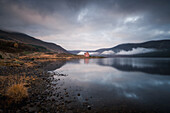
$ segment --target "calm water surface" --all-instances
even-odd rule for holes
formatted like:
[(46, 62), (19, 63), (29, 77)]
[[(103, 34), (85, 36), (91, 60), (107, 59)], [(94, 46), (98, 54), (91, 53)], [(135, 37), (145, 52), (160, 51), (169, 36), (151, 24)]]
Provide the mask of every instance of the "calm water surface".
[[(131, 109), (143, 111), (164, 112), (170, 112), (170, 59), (166, 58), (162, 59), (163, 58), (105, 58), (101, 59), (86, 59), (74, 60), (68, 61), (62, 65), (59, 69), (53, 71), (69, 75), (65, 77), (60, 77), (64, 81), (63, 87), (71, 87), (70, 91), (72, 91), (75, 95), (80, 92), (80, 96), (76, 98), (80, 104), (82, 104), (88, 100), (88, 102), (92, 107), (92, 109), (104, 109), (109, 112), (119, 109), (120, 110), (125, 109)], [(55, 78), (57, 79), (57, 75)]]

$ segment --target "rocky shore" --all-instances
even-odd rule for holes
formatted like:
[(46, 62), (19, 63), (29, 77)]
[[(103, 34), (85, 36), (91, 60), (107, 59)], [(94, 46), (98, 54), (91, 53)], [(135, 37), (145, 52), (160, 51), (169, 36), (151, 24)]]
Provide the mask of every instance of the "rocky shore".
[[(64, 113), (83, 112), (89, 112), (91, 111), (91, 107), (89, 103), (88, 102), (89, 99), (87, 97), (86, 102), (84, 102), (82, 106), (77, 100), (80, 95), (80, 93), (76, 93), (72, 91), (71, 86), (69, 87), (63, 87), (64, 82), (62, 77), (66, 77), (68, 76), (63, 74), (57, 73), (52, 73), (47, 71), (52, 70), (53, 70), (58, 68), (65, 64), (66, 60), (62, 59), (45, 60), (25, 59), (20, 60), (14, 59), (16, 60), (1, 61), (0, 72), (1, 81), (0, 88), (1, 86), (0, 92), (1, 90), (0, 97), (0, 113), (21, 113), (26, 112), (33, 113), (37, 112), (38, 113), (48, 113), (46, 112), (53, 113), (61, 113), (66, 112)], [(33, 78), (33, 80), (29, 81), (30, 82), (24, 86), (27, 87), (28, 91), (28, 97), (21, 100), (22, 101), (15, 102), (13, 101), (11, 102), (9, 97), (5, 95), (7, 86), (8, 84), (3, 83), (2, 80), (6, 77), (11, 76), (11, 75), (24, 76)]]

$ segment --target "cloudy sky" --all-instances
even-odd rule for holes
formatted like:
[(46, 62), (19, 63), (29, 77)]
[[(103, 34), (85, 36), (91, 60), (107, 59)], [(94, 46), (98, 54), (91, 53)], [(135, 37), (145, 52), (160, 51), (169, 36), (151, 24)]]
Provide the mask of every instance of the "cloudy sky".
[(45, 41), (52, 42), (60, 45), (66, 49), (71, 50), (93, 50), (101, 48), (113, 47), (114, 46), (122, 43), (137, 42), (141, 42), (151, 40), (170, 39), (170, 0), (0, 0), (0, 29), (10, 30), (25, 33)]

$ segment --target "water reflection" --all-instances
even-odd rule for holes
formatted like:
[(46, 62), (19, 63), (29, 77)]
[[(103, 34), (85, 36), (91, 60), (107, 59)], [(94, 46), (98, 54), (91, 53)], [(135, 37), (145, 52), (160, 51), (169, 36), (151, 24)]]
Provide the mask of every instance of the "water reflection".
[(158, 58), (106, 58), (102, 59), (90, 59), (74, 60), (68, 62), (73, 63), (82, 64), (82, 63), (87, 64), (99, 64), (97, 65), (112, 67), (121, 71), (134, 72), (142, 72), (152, 74), (169, 75), (170, 75), (170, 59), (168, 58), (162, 58), (164, 59)]
[(110, 58), (108, 59), (98, 60), (97, 62), (99, 65), (110, 66), (122, 71), (135, 71), (149, 73), (153, 74), (170, 75), (170, 59), (167, 59), (163, 58), (165, 59), (155, 58)]
[(129, 104), (130, 103), (135, 105), (138, 104), (144, 106), (148, 106), (156, 108), (157, 107), (163, 110), (169, 110), (167, 106), (170, 104), (170, 76), (160, 76), (163, 75), (170, 75), (170, 69), (169, 71), (170, 63), (170, 59), (163, 59), (131, 58), (107, 58), (103, 59), (85, 59), (68, 61), (65, 65), (55, 71), (70, 75), (65, 78), (65, 87), (70, 86), (68, 85), (77, 86), (83, 88), (82, 94), (82, 98), (89, 95), (94, 97), (91, 102), (97, 107), (101, 107), (103, 104), (108, 106), (111, 105), (116, 105), (121, 102)]

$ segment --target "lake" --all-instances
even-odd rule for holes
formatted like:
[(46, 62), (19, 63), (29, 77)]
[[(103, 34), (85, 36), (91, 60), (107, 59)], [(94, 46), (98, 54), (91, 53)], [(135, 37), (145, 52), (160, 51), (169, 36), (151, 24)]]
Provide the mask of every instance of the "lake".
[(99, 112), (159, 112), (166, 112), (164, 113), (170, 112), (170, 58), (103, 58), (99, 59), (77, 59), (66, 61), (58, 68), (52, 71), (57, 73), (61, 73), (69, 76), (55, 76), (55, 79), (59, 79), (63, 80), (59, 83), (62, 88), (67, 88), (69, 92), (76, 99), (77, 105), (85, 105), (92, 107), (89, 109)]

